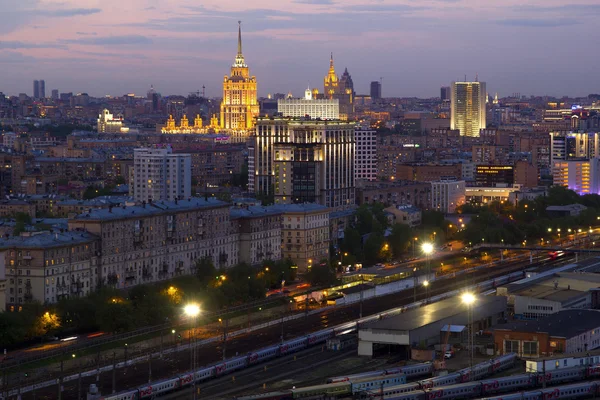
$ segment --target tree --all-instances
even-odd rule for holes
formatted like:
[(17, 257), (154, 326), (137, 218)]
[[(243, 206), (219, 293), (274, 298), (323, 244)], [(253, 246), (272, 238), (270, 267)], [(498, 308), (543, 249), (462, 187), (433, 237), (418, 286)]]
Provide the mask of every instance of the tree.
[(196, 261), (195, 271), (196, 275), (202, 286), (206, 287), (209, 283), (213, 281), (217, 275), (217, 270), (213, 263), (212, 258), (207, 256), (200, 259)]
[(327, 262), (324, 262), (313, 266), (309, 270), (306, 275), (306, 279), (314, 286), (318, 287), (329, 286), (334, 283), (336, 279), (336, 275), (332, 268), (328, 264)]
[(393, 255), (396, 259), (400, 258), (402, 254), (406, 252), (411, 242), (412, 238), (412, 232), (411, 228), (407, 225), (403, 224), (395, 224), (392, 228), (390, 236), (388, 237), (388, 241)]
[(364, 249), (364, 262), (368, 265), (372, 265), (382, 260), (382, 255), (381, 251), (384, 245), (384, 236), (380, 233), (372, 233), (365, 242)]
[(125, 178), (123, 176), (119, 175), (115, 177), (114, 183), (118, 185), (125, 184), (126, 182)]
[(353, 254), (359, 258), (362, 258), (362, 238), (358, 230), (354, 228), (347, 227), (344, 232), (344, 237), (341, 246), (341, 250), (349, 254)]

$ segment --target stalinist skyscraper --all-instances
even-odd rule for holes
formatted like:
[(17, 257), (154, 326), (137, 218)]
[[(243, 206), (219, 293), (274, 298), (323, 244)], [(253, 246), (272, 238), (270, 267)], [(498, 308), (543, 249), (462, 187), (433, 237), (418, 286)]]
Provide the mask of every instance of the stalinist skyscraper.
[(354, 91), (352, 78), (346, 68), (341, 78), (338, 78), (335, 71), (333, 59), (333, 54), (331, 54), (330, 65), (328, 72), (324, 79), (324, 96), (328, 99), (339, 99), (339, 116), (341, 120), (347, 120), (352, 119), (354, 112)]
[(249, 69), (245, 62), (242, 52), (241, 25), (239, 21), (238, 36), (238, 49), (235, 61), (231, 68), (231, 76), (225, 76), (223, 83), (223, 98), (220, 109), (220, 124), (221, 128), (242, 131), (254, 128), (254, 118), (259, 115), (259, 106), (257, 100), (257, 87), (256, 76), (249, 76)]

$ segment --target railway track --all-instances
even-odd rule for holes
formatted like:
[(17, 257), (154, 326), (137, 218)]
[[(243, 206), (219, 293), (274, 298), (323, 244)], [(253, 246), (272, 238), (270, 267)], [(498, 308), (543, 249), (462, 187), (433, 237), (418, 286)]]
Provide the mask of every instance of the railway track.
[[(281, 326), (273, 326), (263, 330), (237, 336), (226, 343), (227, 354), (243, 354), (271, 343), (280, 342), (282, 330), (286, 340), (357, 319), (361, 305), (356, 303), (342, 307), (325, 309), (321, 313), (290, 321)], [(114, 381), (117, 391), (138, 386), (148, 382), (151, 370), (153, 380), (169, 377), (189, 370), (189, 352), (184, 354), (180, 353), (168, 358), (150, 360), (148, 365), (140, 364), (118, 370), (114, 372), (100, 374), (99, 378), (89, 377), (65, 383), (61, 398), (66, 399), (77, 398), (79, 391), (93, 383), (99, 387), (102, 393), (111, 393)], [(431, 297), (462, 288), (466, 285), (481, 282), (508, 274), (530, 266), (528, 261), (513, 264), (501, 265), (466, 274), (459, 279), (447, 279), (431, 282), (428, 295)], [(367, 300), (362, 303), (362, 314), (366, 316), (381, 313), (387, 310), (412, 303), (413, 299), (413, 290), (405, 291)], [(225, 349), (223, 341), (198, 349), (198, 358), (204, 366), (222, 360)], [(22, 400), (33, 399), (48, 400), (57, 398), (58, 386), (53, 386), (22, 394)], [(542, 263), (544, 265), (554, 265), (567, 262), (570, 258), (566, 257), (561, 259)], [(417, 299), (422, 301), (427, 294), (418, 290)], [(44, 380), (56, 378), (56, 373), (49, 374)], [(34, 383), (21, 382), (21, 386)]]

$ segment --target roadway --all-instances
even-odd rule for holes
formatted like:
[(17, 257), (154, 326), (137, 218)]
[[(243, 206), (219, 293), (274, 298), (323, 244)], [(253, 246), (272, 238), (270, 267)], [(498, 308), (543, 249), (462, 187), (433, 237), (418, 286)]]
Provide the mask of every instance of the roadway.
[[(207, 365), (220, 361), (226, 349), (226, 355), (230, 357), (236, 354), (241, 354), (279, 342), (283, 331), (285, 340), (330, 327), (359, 318), (361, 305), (356, 303), (347, 306), (327, 309), (321, 313), (290, 321), (283, 326), (274, 326), (249, 334), (237, 336), (233, 339), (228, 340), (226, 346), (221, 342), (198, 348), (198, 365)], [(191, 368), (189, 353), (185, 353), (173, 353), (168, 357), (153, 360), (147, 365), (140, 364), (101, 375), (98, 381), (94, 378), (83, 378), (80, 383), (76, 380), (64, 384), (63, 399), (77, 399), (80, 386), (84, 394), (91, 383), (96, 383), (102, 394), (112, 393), (112, 383), (114, 378), (117, 391), (139, 387), (150, 380), (154, 381), (183, 373)], [(450, 279), (433, 282), (429, 287), (428, 295), (432, 296), (460, 288), (467, 284), (483, 281), (509, 273), (529, 266), (528, 261), (488, 268), (467, 274), (464, 279)], [(367, 300), (362, 305), (362, 314), (366, 316), (380, 313), (392, 308), (409, 304), (413, 301), (413, 290), (407, 290), (402, 292)], [(56, 399), (58, 391), (56, 387), (40, 389), (35, 393), (27, 393), (22, 396), (23, 400), (34, 399), (45, 400)], [(417, 294), (418, 299), (425, 299), (426, 295), (425, 291), (421, 290)], [(57, 378), (56, 374), (48, 374), (43, 380)], [(566, 259), (546, 263), (551, 266)], [(82, 366), (83, 371), (89, 366)]]

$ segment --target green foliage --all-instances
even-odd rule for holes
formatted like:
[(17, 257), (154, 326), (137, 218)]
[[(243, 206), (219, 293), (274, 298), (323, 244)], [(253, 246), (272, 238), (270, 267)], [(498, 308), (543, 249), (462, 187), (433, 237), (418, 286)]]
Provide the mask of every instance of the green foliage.
[(96, 187), (94, 186), (88, 186), (84, 192), (83, 197), (84, 200), (88, 200), (101, 196), (111, 195), (112, 187), (107, 186), (103, 188)]
[(422, 212), (422, 226), (425, 227), (437, 228), (437, 227), (441, 228), (445, 228), (444, 222), (445, 220), (444, 213), (434, 210), (426, 210)]
[(393, 226), (390, 236), (388, 238), (388, 242), (393, 255), (396, 259), (400, 259), (401, 255), (405, 253), (410, 245), (413, 237), (412, 229), (407, 225), (398, 223)]
[(384, 245), (384, 238), (382, 234), (377, 232), (374, 232), (369, 236), (365, 242), (364, 247), (364, 262), (368, 265), (372, 265), (380, 261), (384, 261), (382, 253), (382, 249)]
[(318, 287), (329, 286), (334, 283), (336, 279), (336, 275), (334, 270), (330, 267), (329, 263), (325, 260), (318, 264), (312, 266), (306, 275), (306, 278), (313, 286)]
[(233, 174), (230, 184), (233, 186), (239, 187), (245, 190), (247, 188), (248, 182), (248, 173), (249, 175), (248, 163), (246, 160), (243, 165), (239, 174)]
[(119, 175), (115, 177), (114, 183), (117, 185), (125, 184), (126, 182), (125, 178), (123, 176)]
[(26, 226), (30, 224), (32, 220), (30, 215), (25, 213), (17, 213), (15, 217), (15, 221), (16, 221), (15, 227), (13, 230), (13, 235), (17, 236), (21, 233), (26, 231)]
[(195, 274), (196, 272), (196, 277), (202, 286), (205, 287), (214, 280), (217, 275), (217, 270), (215, 266), (211, 257), (204, 257), (196, 261), (196, 267)]

